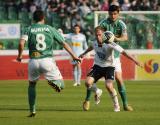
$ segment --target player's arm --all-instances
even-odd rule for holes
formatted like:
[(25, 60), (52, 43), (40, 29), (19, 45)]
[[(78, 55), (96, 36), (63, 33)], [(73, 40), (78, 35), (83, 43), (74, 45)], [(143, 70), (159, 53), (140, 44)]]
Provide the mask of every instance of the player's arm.
[(143, 65), (132, 56), (130, 55), (125, 51), (123, 51), (122, 54), (127, 57), (127, 58), (131, 60), (137, 65), (141, 67), (143, 67)]
[(83, 58), (87, 53), (93, 50), (93, 48), (94, 47), (90, 46), (79, 56), (79, 58)]
[(116, 36), (115, 34), (115, 41), (118, 42), (124, 42), (128, 40), (127, 29), (127, 28), (126, 24), (122, 21), (120, 21), (121, 27), (121, 35), (120, 36)]
[(109, 44), (108, 44), (111, 48), (119, 52), (123, 55), (127, 57), (127, 58), (131, 60), (137, 65), (141, 67), (143, 67), (141, 63), (139, 62), (133, 57), (126, 52), (122, 47), (117, 44), (113, 42)]
[(117, 42), (123, 42), (128, 40), (128, 35), (126, 34), (122, 34), (120, 37), (116, 37), (116, 35), (115, 35), (115, 39), (113, 39)]
[(75, 60), (81, 62), (81, 61), (82, 60), (77, 57), (75, 55), (69, 45), (65, 42), (63, 42), (63, 48), (70, 54), (74, 61)]
[(21, 37), (19, 41), (18, 50), (18, 52), (17, 61), (21, 62), (22, 58), (22, 54), (25, 46), (26, 41), (28, 41), (28, 32), (29, 28), (26, 28), (24, 31), (24, 32)]
[(18, 47), (18, 52), (17, 61), (21, 62), (22, 58), (22, 54), (24, 49), (25, 44), (25, 40), (24, 39), (20, 39)]

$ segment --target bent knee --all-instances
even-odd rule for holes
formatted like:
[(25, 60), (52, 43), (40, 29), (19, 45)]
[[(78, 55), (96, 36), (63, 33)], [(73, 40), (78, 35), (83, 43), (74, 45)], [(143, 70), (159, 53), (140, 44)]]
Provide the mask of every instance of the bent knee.
[(87, 88), (91, 87), (94, 82), (94, 78), (90, 77), (87, 77), (86, 82), (85, 80), (85, 85)]

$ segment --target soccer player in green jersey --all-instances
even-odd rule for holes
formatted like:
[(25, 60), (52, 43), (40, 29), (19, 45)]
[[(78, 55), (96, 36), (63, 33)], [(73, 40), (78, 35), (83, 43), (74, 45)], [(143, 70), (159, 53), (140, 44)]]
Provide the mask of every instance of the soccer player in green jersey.
[[(121, 20), (119, 19), (119, 15), (120, 7), (116, 5), (111, 5), (109, 8), (109, 17), (101, 21), (99, 25), (100, 26), (105, 30), (110, 31), (114, 33), (115, 37), (114, 41), (117, 43), (127, 41), (128, 39), (127, 33), (127, 29), (125, 23)], [(115, 68), (115, 77), (117, 84), (119, 93), (121, 97), (123, 103), (123, 107), (125, 111), (132, 111), (133, 109), (132, 107), (128, 105), (126, 93), (126, 91), (122, 76), (122, 72), (120, 58), (120, 54), (119, 52), (115, 52), (116, 67)]]
[(64, 39), (55, 28), (45, 24), (44, 13), (40, 10), (36, 10), (33, 15), (33, 19), (35, 23), (28, 27), (22, 35), (20, 39), (18, 50), (18, 54), (17, 61), (19, 61), (20, 62), (22, 58), (22, 54), (26, 41), (28, 41), (29, 55), (30, 59), (28, 65), (28, 74), (29, 80), (28, 93), (28, 99), (29, 103), (30, 113), (29, 117), (34, 117), (36, 113), (35, 103), (36, 97), (36, 83), (38, 80), (41, 74), (43, 74), (45, 78), (48, 82), (48, 84), (58, 92), (59, 92), (64, 88), (64, 84), (62, 76), (53, 58), (53, 50), (54, 42), (58, 42), (60, 44), (59, 45), (63, 46), (68, 53), (72, 56), (73, 60), (77, 61), (81, 61), (79, 58), (74, 55), (71, 49)]

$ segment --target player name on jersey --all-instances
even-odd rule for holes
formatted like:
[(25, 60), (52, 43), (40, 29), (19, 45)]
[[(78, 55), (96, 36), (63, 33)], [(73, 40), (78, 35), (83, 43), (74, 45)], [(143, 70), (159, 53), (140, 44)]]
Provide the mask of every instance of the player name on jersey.
[(45, 27), (41, 27), (43, 28), (33, 28), (32, 27), (31, 32), (41, 32), (46, 31), (50, 31), (49, 28)]

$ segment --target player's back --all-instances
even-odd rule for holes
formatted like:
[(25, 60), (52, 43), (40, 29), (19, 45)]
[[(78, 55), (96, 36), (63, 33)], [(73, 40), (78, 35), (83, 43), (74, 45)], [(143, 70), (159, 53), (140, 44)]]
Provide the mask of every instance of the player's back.
[[(47, 25), (43, 24), (32, 24), (28, 29), (27, 33), (28, 37), (28, 45), (30, 58), (39, 58), (52, 57), (53, 55), (53, 47), (54, 43), (53, 45), (54, 39), (55, 37), (59, 37), (56, 30), (53, 28)], [(61, 37), (60, 39), (62, 39)]]

